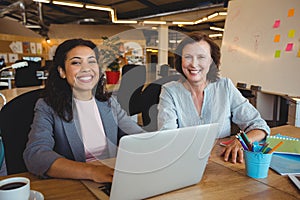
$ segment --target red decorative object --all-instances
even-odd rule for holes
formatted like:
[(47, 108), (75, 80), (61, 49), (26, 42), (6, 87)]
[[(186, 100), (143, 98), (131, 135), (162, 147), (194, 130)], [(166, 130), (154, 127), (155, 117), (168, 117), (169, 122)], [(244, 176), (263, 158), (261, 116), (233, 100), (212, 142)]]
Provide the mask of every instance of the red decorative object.
[(117, 84), (119, 80), (120, 76), (120, 71), (106, 71), (107, 84)]

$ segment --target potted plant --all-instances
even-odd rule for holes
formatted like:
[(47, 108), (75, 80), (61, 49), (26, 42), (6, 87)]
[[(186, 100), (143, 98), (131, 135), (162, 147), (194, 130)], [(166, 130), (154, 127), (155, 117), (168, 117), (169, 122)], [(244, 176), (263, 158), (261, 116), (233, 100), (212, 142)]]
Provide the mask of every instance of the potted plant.
[(118, 37), (109, 38), (105, 36), (102, 37), (103, 41), (103, 44), (99, 46), (100, 52), (100, 62), (106, 70), (105, 71), (107, 80), (107, 84), (114, 84), (118, 83), (120, 76), (120, 71), (119, 58), (118, 60), (119, 54), (119, 48), (120, 44), (119, 39)]

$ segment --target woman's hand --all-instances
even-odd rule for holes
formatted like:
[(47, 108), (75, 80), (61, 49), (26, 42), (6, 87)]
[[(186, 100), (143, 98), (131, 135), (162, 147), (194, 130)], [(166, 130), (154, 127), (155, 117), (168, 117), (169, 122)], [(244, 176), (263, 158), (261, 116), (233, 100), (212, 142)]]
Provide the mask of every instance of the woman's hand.
[(47, 175), (51, 177), (58, 178), (80, 179), (86, 179), (101, 183), (102, 182), (112, 182), (113, 172), (114, 174), (114, 169), (105, 164), (100, 162), (91, 163), (72, 161), (74, 160), (69, 160), (65, 158), (57, 158), (59, 159), (55, 160), (47, 172)]
[(235, 139), (224, 148), (222, 154), (224, 157), (224, 161), (226, 162), (231, 160), (231, 162), (235, 164), (236, 162), (241, 163), (243, 163), (243, 152), (242, 147), (240, 143), (237, 139)]
[[(224, 157), (224, 161), (226, 162), (231, 160), (232, 163), (237, 163), (235, 162), (242, 163), (243, 163), (243, 153), (242, 146), (238, 140), (239, 139), (235, 139), (235, 140), (226, 146), (223, 151), (222, 154)], [(250, 141), (251, 142), (255, 141), (259, 141), (265, 138), (267, 134), (267, 133), (262, 130), (256, 129), (255, 129), (248, 132), (247, 135)]]

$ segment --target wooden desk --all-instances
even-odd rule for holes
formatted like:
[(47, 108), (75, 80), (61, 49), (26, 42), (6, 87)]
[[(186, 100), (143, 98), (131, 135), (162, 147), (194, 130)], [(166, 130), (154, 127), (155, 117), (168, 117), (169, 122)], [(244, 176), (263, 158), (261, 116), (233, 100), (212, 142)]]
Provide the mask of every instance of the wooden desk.
[(0, 94), (1, 92), (5, 97), (7, 101), (8, 102), (14, 98), (24, 93), (34, 90), (39, 89), (44, 87), (43, 85), (41, 86), (24, 87), (18, 88), (8, 89), (0, 90)]
[[(233, 164), (226, 162), (219, 156), (222, 149), (218, 144), (220, 140), (218, 140), (216, 145), (212, 152), (211, 156), (204, 174), (203, 178), (200, 183), (192, 186), (171, 192), (151, 198), (153, 200), (165, 199), (163, 200), (174, 199), (181, 200), (192, 199), (265, 199), (300, 199), (300, 192), (286, 176), (281, 176), (270, 169), (268, 178), (262, 179), (254, 179), (245, 175), (245, 169), (244, 164)], [(80, 181), (75, 180), (53, 179), (47, 179), (43, 180), (27, 173), (20, 173), (12, 176), (24, 176), (30, 178), (31, 182), (31, 189), (39, 191), (44, 194), (45, 199), (97, 199)], [(300, 137), (300, 128), (298, 128), (287, 125), (287, 126), (272, 128), (272, 134), (280, 133), (286, 135)], [(0, 179), (7, 178), (5, 177), (0, 177)]]
[[(7, 101), (8, 102), (14, 98), (24, 93), (34, 90), (42, 88), (44, 88), (44, 85), (39, 86), (23, 87), (18, 88), (8, 89), (0, 90), (0, 94), (1, 92), (5, 97)], [(107, 88), (109, 92), (114, 92), (118, 90), (120, 85), (121, 84), (107, 84)]]

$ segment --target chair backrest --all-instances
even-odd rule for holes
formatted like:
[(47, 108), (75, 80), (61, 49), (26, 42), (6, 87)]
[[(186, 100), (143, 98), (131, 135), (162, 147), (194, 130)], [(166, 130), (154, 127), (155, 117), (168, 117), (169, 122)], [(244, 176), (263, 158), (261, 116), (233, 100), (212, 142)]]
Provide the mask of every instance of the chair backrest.
[(173, 75), (161, 78), (151, 83), (143, 90), (142, 95), (142, 99), (141, 103), (142, 111), (143, 129), (149, 131), (156, 131), (157, 129), (157, 116), (158, 112), (157, 105), (159, 102), (159, 98), (161, 90), (161, 86), (166, 83), (172, 81), (176, 81), (178, 80), (183, 76), (179, 74), (176, 75)]
[(133, 115), (138, 113), (141, 112), (140, 109), (136, 103), (138, 103), (143, 88), (146, 80), (146, 67), (143, 65), (125, 65), (122, 69), (122, 76), (119, 89), (117, 93), (117, 97), (118, 101), (123, 109), (129, 114), (127, 115)]
[(164, 77), (168, 76), (169, 72), (169, 65), (165, 64), (164, 64), (160, 66), (160, 73), (157, 75)]
[(246, 83), (238, 82), (237, 84), (237, 88), (246, 88), (247, 86), (247, 84)]
[(37, 71), (41, 69), (41, 65), (40, 62), (28, 61), (28, 66), (27, 67), (19, 68), (16, 69), (15, 78), (15, 86), (18, 87), (37, 86), (42, 84), (42, 80), (38, 79), (36, 72)]
[(4, 106), (0, 112), (0, 127), (4, 146), (5, 158), (6, 165), (8, 174), (12, 174), (19, 173), (27, 171), (26, 167), (23, 160), (23, 152), (26, 146), (28, 139), (28, 134), (30, 130), (30, 126), (32, 122), (34, 114), (34, 107), (36, 102), (40, 96), (43, 89), (39, 89), (37, 90), (31, 91), (23, 94), (17, 97), (10, 101)]
[(1, 135), (0, 138), (0, 172), (1, 170), (4, 159), (4, 147)]

